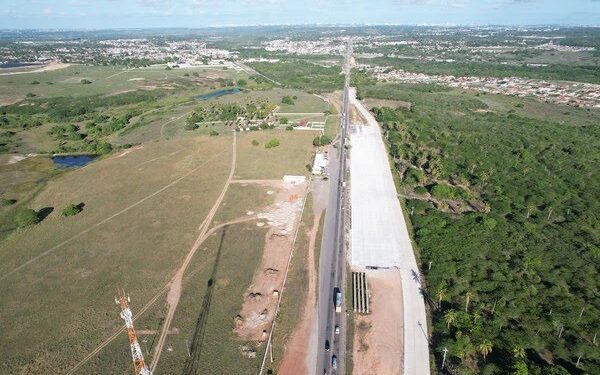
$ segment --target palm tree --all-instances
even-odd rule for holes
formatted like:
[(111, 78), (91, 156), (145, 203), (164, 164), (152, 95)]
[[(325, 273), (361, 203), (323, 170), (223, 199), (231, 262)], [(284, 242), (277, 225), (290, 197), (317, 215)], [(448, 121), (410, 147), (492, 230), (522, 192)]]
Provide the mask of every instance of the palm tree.
[(488, 340), (484, 340), (479, 346), (478, 348), (479, 352), (483, 355), (484, 361), (485, 361), (488, 354), (492, 352), (493, 344), (489, 341)]
[(447, 325), (448, 330), (450, 325), (455, 323), (457, 319), (458, 315), (456, 311), (454, 310), (450, 310), (446, 312), (443, 317), (444, 321), (448, 324)]
[(465, 312), (468, 312), (468, 307), (471, 299), (474, 295), (471, 291), (467, 291), (466, 294)]
[(440, 286), (437, 290), (437, 291), (436, 295), (438, 300), (437, 307), (438, 310), (441, 310), (441, 303), (444, 298), (445, 298), (446, 294), (447, 291), (445, 286)]
[(513, 349), (513, 356), (517, 359), (525, 359), (526, 355), (526, 353), (523, 347), (518, 346), (514, 348)]

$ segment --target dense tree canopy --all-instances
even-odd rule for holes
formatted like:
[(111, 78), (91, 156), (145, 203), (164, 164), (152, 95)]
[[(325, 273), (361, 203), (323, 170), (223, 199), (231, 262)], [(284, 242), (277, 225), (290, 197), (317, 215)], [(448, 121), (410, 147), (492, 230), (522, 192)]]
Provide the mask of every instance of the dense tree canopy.
[(600, 353), (596, 336), (600, 328), (600, 272), (599, 201), (600, 129), (596, 126), (554, 123), (505, 113), (485, 111), (485, 104), (469, 97), (441, 92), (420, 92), (409, 87), (382, 85), (362, 88), (363, 95), (388, 99), (410, 99), (413, 103), (412, 111), (388, 108), (375, 108), (374, 112), (386, 131), (391, 156), (402, 179), (427, 285), (426, 294), (433, 320), (432, 348), (439, 368), (444, 347), (449, 350), (445, 369), (453, 374), (477, 373), (494, 374), (533, 374), (600, 373)]

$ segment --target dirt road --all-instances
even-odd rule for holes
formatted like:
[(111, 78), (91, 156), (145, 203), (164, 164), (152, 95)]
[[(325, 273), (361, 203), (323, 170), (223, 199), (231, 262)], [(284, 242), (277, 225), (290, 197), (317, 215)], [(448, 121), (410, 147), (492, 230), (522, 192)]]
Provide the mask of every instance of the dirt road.
[(213, 220), (216, 213), (224, 198), (233, 178), (236, 162), (236, 133), (233, 131), (232, 154), (232, 159), (230, 171), (228, 178), (219, 196), (211, 209), (199, 227), (200, 232), (182, 264), (175, 274), (170, 284), (170, 288), (167, 297), (168, 311), (164, 321), (163, 327), (150, 365), (150, 369), (154, 370), (158, 364), (164, 343), (166, 338), (181, 295), (181, 286), (184, 273), (201, 243), (206, 239), (210, 224)]

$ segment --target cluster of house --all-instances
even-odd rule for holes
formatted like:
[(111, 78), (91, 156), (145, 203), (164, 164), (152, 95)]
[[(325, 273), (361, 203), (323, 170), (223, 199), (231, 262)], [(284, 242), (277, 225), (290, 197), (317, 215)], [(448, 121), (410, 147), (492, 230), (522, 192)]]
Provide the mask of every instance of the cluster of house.
[(316, 40), (297, 40), (281, 39), (268, 41), (263, 44), (266, 51), (283, 51), (292, 54), (302, 55), (325, 54), (342, 54), (345, 50), (345, 43), (338, 38), (323, 38)]
[(97, 41), (81, 40), (64, 40), (59, 43), (46, 41), (40, 42), (19, 42), (20, 48), (18, 57), (9, 46), (0, 47), (0, 61), (23, 60), (23, 55), (27, 56), (27, 61), (34, 61), (41, 62), (62, 60), (66, 58), (73, 62), (89, 62), (101, 59), (145, 59), (153, 61), (175, 61), (190, 64), (201, 64), (214, 63), (218, 61), (230, 60), (237, 57), (237, 53), (227, 50), (207, 47), (207, 43), (200, 40), (158, 41), (143, 38), (135, 39), (113, 39)]
[(449, 75), (429, 75), (421, 73), (408, 72), (390, 67), (380, 66), (373, 66), (366, 64), (358, 64), (358, 68), (368, 72), (378, 80), (423, 84), (432, 83), (445, 85), (456, 88), (479, 90), (490, 93), (524, 97), (534, 97), (540, 100), (579, 107), (591, 107), (600, 108), (600, 85), (596, 84), (571, 82), (553, 82), (526, 78), (512, 77), (497, 78), (493, 77), (480, 77), (468, 76), (460, 77)]

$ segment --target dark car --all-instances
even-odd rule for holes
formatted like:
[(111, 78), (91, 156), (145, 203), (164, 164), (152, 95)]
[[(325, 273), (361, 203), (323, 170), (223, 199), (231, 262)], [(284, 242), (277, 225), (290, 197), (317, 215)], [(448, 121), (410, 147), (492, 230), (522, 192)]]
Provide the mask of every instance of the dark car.
[(330, 345), (329, 340), (325, 340), (325, 348), (328, 352), (330, 349)]

